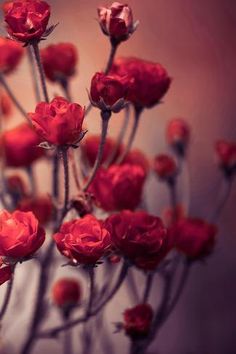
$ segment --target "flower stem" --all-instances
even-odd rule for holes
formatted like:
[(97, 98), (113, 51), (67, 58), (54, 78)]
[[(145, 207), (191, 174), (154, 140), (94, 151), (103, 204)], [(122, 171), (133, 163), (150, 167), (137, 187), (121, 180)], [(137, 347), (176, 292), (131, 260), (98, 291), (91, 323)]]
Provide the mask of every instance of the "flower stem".
[(68, 210), (69, 196), (69, 175), (68, 158), (68, 148), (66, 147), (62, 149), (62, 155), (64, 171), (64, 192), (65, 190), (64, 197), (64, 204), (62, 214), (62, 218), (65, 216)]
[(49, 97), (47, 89), (45, 76), (43, 66), (41, 60), (39, 48), (38, 42), (34, 42), (31, 44), (34, 52), (35, 59), (38, 69), (41, 82), (42, 89), (45, 101), (48, 103), (49, 101)]
[(221, 192), (219, 200), (216, 207), (211, 216), (210, 219), (211, 222), (216, 222), (217, 220), (220, 216), (230, 195), (232, 187), (233, 182), (233, 178), (232, 177), (230, 178), (224, 178), (224, 182), (222, 191)]
[(40, 94), (40, 92), (37, 78), (36, 73), (33, 54), (31, 48), (31, 46), (28, 46), (27, 49), (28, 58), (30, 66), (32, 81), (35, 95), (35, 99), (37, 103), (41, 101)]
[(3, 304), (0, 310), (0, 321), (2, 321), (4, 316), (6, 313), (10, 300), (12, 292), (13, 287), (14, 275), (15, 266), (13, 266), (12, 269), (12, 275), (10, 280), (8, 281), (7, 288)]
[(141, 302), (146, 303), (147, 303), (149, 299), (153, 283), (154, 275), (154, 273), (151, 273), (151, 272), (147, 274), (145, 288), (144, 290), (143, 301)]
[(35, 196), (37, 192), (37, 188), (36, 184), (35, 177), (34, 173), (33, 168), (32, 166), (28, 166), (26, 169), (29, 179), (31, 188), (31, 195), (34, 196)]
[(105, 71), (104, 72), (106, 76), (110, 71), (114, 60), (114, 58), (115, 56), (117, 51), (118, 45), (117, 43), (111, 43), (111, 48), (109, 57)]
[(86, 312), (86, 316), (88, 316), (89, 318), (92, 308), (92, 307), (94, 295), (95, 286), (94, 279), (95, 274), (94, 273), (94, 267), (92, 266), (88, 268), (89, 286), (89, 297)]
[(64, 79), (62, 77), (59, 81), (61, 87), (63, 91), (64, 95), (69, 102), (72, 102), (71, 92), (70, 91), (68, 79)]
[(56, 151), (53, 157), (53, 163), (52, 180), (52, 194), (54, 199), (57, 200), (59, 195), (58, 175), (59, 173), (59, 162), (58, 151)]
[[(63, 341), (63, 354), (71, 354), (73, 353), (72, 338), (73, 340), (72, 335), (72, 331), (73, 330), (69, 329), (68, 330), (64, 332)], [(68, 320), (69, 319), (64, 319), (64, 324), (67, 324)]]

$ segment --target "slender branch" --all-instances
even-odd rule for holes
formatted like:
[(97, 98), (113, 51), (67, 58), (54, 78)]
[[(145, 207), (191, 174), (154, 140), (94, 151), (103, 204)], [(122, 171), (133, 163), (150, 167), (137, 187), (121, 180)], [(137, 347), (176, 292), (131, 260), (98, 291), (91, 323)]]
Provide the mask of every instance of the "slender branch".
[(73, 150), (70, 155), (71, 161), (71, 165), (74, 179), (75, 183), (77, 189), (80, 190), (80, 182), (78, 172), (77, 166), (75, 158), (75, 151)]
[(52, 180), (52, 190), (53, 198), (56, 199), (58, 198), (59, 194), (59, 185), (58, 181), (59, 167), (59, 162), (58, 151), (56, 151), (53, 157), (53, 163)]
[(143, 301), (141, 302), (146, 303), (147, 303), (149, 299), (153, 283), (154, 275), (154, 273), (151, 273), (151, 272), (147, 274), (145, 288), (144, 290)]
[(134, 273), (134, 269), (132, 268), (130, 268), (128, 273), (127, 276), (127, 287), (131, 297), (132, 297), (132, 302), (137, 303), (139, 303), (139, 295), (137, 287), (135, 280)]
[(3, 304), (0, 310), (0, 321), (2, 321), (4, 316), (6, 313), (10, 300), (12, 292), (13, 287), (14, 275), (15, 266), (13, 266), (12, 269), (12, 275), (10, 280), (8, 281), (6, 293), (5, 295)]
[(86, 312), (86, 316), (88, 316), (89, 318), (92, 308), (92, 307), (94, 296), (95, 285), (94, 280), (94, 269), (92, 265), (88, 270), (89, 282), (89, 297)]
[(233, 182), (233, 178), (232, 177), (230, 178), (224, 178), (224, 183), (223, 188), (221, 192), (220, 197), (215, 209), (212, 214), (210, 218), (210, 220), (215, 223), (220, 216), (227, 202), (231, 192)]
[[(63, 341), (63, 354), (71, 354), (73, 353), (72, 336), (72, 331), (73, 330), (69, 329), (68, 330), (64, 332)], [(65, 325), (68, 321), (66, 318), (64, 321)]]
[(168, 185), (170, 193), (170, 202), (172, 210), (171, 216), (172, 215), (171, 219), (171, 224), (172, 224), (177, 221), (178, 216), (177, 213), (177, 198), (176, 181), (176, 177), (174, 177), (174, 179), (169, 182)]
[(32, 45), (33, 50), (35, 58), (35, 59), (38, 69), (41, 82), (42, 89), (45, 101), (48, 103), (49, 101), (49, 97), (47, 89), (45, 76), (43, 66), (41, 60), (39, 48), (38, 42), (34, 42), (30, 45)]
[(37, 192), (37, 188), (36, 184), (35, 177), (34, 173), (33, 168), (32, 166), (28, 166), (26, 169), (29, 179), (31, 188), (31, 194), (32, 196), (36, 194)]
[(35, 95), (35, 99), (37, 103), (41, 101), (40, 94), (40, 92), (37, 78), (36, 74), (37, 75), (35, 66), (33, 54), (30, 46), (27, 47), (28, 58), (30, 66), (32, 81)]
[(68, 101), (72, 102), (71, 92), (70, 91), (69, 82), (67, 78), (61, 78), (58, 80), (63, 91), (64, 95)]
[(64, 197), (64, 204), (62, 213), (62, 217), (64, 217), (66, 214), (68, 210), (69, 194), (69, 175), (68, 158), (68, 148), (66, 147), (62, 149), (62, 155), (64, 171), (64, 192), (65, 190)]
[(111, 48), (109, 57), (106, 68), (104, 72), (106, 75), (109, 74), (110, 71), (114, 60), (114, 58), (116, 54), (118, 48), (118, 44), (116, 43), (111, 43)]

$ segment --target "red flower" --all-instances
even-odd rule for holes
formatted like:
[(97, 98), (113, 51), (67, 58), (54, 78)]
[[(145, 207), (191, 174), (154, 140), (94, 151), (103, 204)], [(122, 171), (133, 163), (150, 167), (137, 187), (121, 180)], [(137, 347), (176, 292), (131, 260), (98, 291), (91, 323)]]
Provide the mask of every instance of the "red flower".
[(76, 65), (78, 60), (78, 56), (76, 48), (73, 44), (69, 43), (60, 43), (58, 44), (52, 44), (47, 47), (41, 51), (41, 57), (44, 68), (45, 73), (48, 79), (52, 81), (59, 81), (64, 80), (74, 75), (76, 69)]
[(167, 231), (160, 218), (153, 216), (141, 211), (136, 212), (126, 211), (128, 210), (112, 215), (108, 217), (105, 224), (111, 235), (114, 246), (127, 258), (138, 267), (144, 270), (154, 270), (167, 254), (171, 247), (171, 246)]
[(5, 20), (7, 24), (7, 28), (9, 35), (18, 40), (24, 42), (39, 41), (46, 31), (50, 15), (50, 7), (47, 2), (39, 0), (17, 0), (10, 3), (8, 10), (5, 14)]
[(13, 1), (9, 0), (10, 1), (5, 1), (1, 6), (4, 13), (5, 14), (9, 11), (12, 6)]
[(40, 102), (36, 107), (35, 113), (28, 113), (36, 130), (40, 137), (46, 141), (52, 144), (57, 145), (74, 145), (79, 142), (82, 136), (82, 126), (84, 118), (84, 108), (77, 104), (71, 103), (65, 99), (61, 97), (56, 97), (50, 103)]
[(169, 207), (164, 209), (162, 213), (162, 220), (164, 221), (165, 225), (170, 226), (175, 222), (180, 220), (186, 217), (186, 212), (184, 206), (180, 204), (177, 204), (175, 208)]
[[(91, 167), (94, 165), (97, 155), (99, 144), (101, 139), (100, 135), (91, 135), (93, 136), (89, 136), (85, 139), (83, 141), (80, 147), (81, 147), (82, 154), (84, 159)], [(107, 137), (104, 147), (102, 162), (103, 163), (107, 160), (112, 153), (116, 146), (116, 142), (113, 138)], [(121, 152), (122, 147), (120, 146), (114, 159), (112, 162), (114, 162)]]
[(16, 211), (12, 213), (12, 214), (4, 210), (0, 212), (0, 256), (8, 257), (16, 259), (20, 259), (31, 256), (41, 247), (45, 239), (45, 233), (43, 229), (38, 226), (38, 221), (32, 212), (26, 212)]
[(204, 257), (210, 254), (214, 248), (217, 230), (215, 226), (207, 223), (206, 221), (199, 219), (187, 218), (181, 220), (176, 224), (172, 227), (170, 231), (177, 249), (182, 252), (188, 257), (192, 259), (196, 259)]
[(123, 164), (137, 165), (144, 169), (146, 175), (148, 174), (150, 169), (150, 165), (149, 160), (143, 152), (138, 149), (133, 149), (127, 154), (122, 163)]
[(181, 154), (183, 154), (185, 149), (189, 142), (190, 138), (190, 129), (186, 122), (182, 119), (181, 118), (177, 118), (170, 121), (167, 128), (167, 140), (170, 145)]
[(6, 181), (6, 185), (8, 193), (12, 195), (16, 195), (21, 197), (25, 195), (26, 195), (26, 187), (24, 182), (20, 176), (18, 175), (12, 175), (8, 177)]
[(118, 112), (124, 107), (125, 101), (127, 97), (129, 87), (129, 83), (127, 79), (112, 75), (106, 75), (103, 73), (96, 73), (93, 77), (91, 82), (90, 95), (90, 99), (92, 104), (102, 110), (111, 110), (114, 112)]
[(17, 67), (21, 60), (24, 52), (24, 50), (20, 44), (12, 40), (6, 38), (0, 37), (0, 71), (5, 74), (7, 74), (13, 71)]
[(53, 303), (59, 307), (67, 308), (72, 306), (76, 306), (80, 301), (81, 297), (81, 288), (79, 283), (76, 279), (70, 278), (60, 278), (53, 286), (52, 291), (52, 295)]
[(155, 172), (159, 178), (167, 180), (172, 179), (175, 175), (177, 171), (177, 166), (175, 161), (171, 156), (163, 154), (159, 154), (161, 155), (157, 155), (154, 160), (154, 164), (153, 168)]
[(115, 2), (109, 7), (99, 7), (98, 12), (99, 22), (102, 30), (105, 35), (110, 36), (111, 40), (118, 42), (124, 41), (128, 39), (130, 35), (134, 32), (136, 28), (138, 23), (133, 24), (133, 17), (131, 8), (127, 5), (125, 5)]
[(60, 232), (54, 235), (54, 239), (60, 252), (65, 256), (72, 260), (82, 264), (94, 264), (103, 256), (104, 256), (107, 250), (110, 246), (110, 235), (108, 231), (104, 228), (103, 222), (99, 221), (92, 215), (88, 214), (83, 218), (64, 223), (60, 228)]
[(0, 117), (3, 116), (3, 117), (8, 119), (12, 112), (12, 104), (11, 100), (8, 95), (4, 92), (0, 92)]
[(0, 148), (4, 151), (4, 155), (7, 166), (14, 167), (24, 167), (28, 166), (37, 159), (44, 155), (44, 150), (38, 147), (41, 141), (38, 136), (32, 128), (26, 123), (22, 123), (22, 124), (8, 131), (4, 132), (0, 138)]
[(39, 222), (39, 223), (43, 225), (48, 223), (50, 221), (52, 214), (53, 209), (53, 205), (51, 200), (49, 197), (45, 196), (40, 196), (42, 197), (34, 197), (36, 198), (29, 197), (23, 198), (18, 205), (18, 209), (25, 212), (30, 211), (34, 213), (34, 214), (37, 218)]
[(230, 174), (234, 172), (236, 172), (236, 143), (222, 140), (221, 140), (216, 143), (216, 151), (218, 162), (221, 168), (223, 168), (226, 172)]
[(90, 192), (93, 193), (98, 202), (99, 206), (105, 210), (110, 211), (126, 209), (135, 209), (141, 201), (142, 192), (145, 179), (145, 172), (140, 166), (134, 165), (124, 164), (126, 165), (113, 165), (107, 169), (101, 168), (98, 172), (90, 188)]
[(0, 258), (0, 285), (1, 285), (7, 281), (10, 280), (12, 275), (11, 266), (4, 266), (4, 264), (2, 258)]
[(126, 334), (132, 338), (133, 339), (139, 339), (144, 337), (148, 335), (151, 325), (153, 318), (153, 312), (152, 307), (148, 304), (140, 304), (132, 308), (128, 309), (124, 312), (124, 327)]
[(125, 77), (130, 79), (132, 84), (129, 89), (127, 100), (134, 104), (138, 108), (151, 107), (159, 103), (162, 98), (168, 90), (171, 83), (171, 80), (166, 70), (160, 64), (142, 60), (135, 58), (120, 58), (115, 61), (112, 68), (111, 73), (117, 75), (121, 77)]

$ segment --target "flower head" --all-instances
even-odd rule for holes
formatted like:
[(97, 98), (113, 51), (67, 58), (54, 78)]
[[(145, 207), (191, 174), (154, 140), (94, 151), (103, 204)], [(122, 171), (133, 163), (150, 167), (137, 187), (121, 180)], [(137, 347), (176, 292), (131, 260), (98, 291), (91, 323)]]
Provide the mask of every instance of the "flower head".
[(4, 263), (1, 257), (0, 260), (0, 285), (4, 284), (6, 282), (11, 279), (12, 275), (12, 273), (11, 266), (9, 265), (4, 265)]
[(54, 304), (59, 307), (65, 309), (70, 308), (75, 306), (80, 302), (81, 296), (81, 288), (80, 284), (77, 279), (71, 278), (61, 278), (54, 283), (52, 290), (52, 299)]
[(132, 149), (125, 157), (123, 161), (122, 160), (122, 164), (138, 165), (139, 166), (144, 170), (146, 175), (149, 173), (150, 167), (150, 163), (148, 158), (141, 150), (137, 149)]
[(177, 166), (175, 161), (171, 156), (164, 154), (160, 154), (155, 157), (154, 162), (153, 168), (155, 172), (159, 178), (164, 180), (169, 181), (174, 178), (175, 175), (177, 171)]
[(152, 308), (149, 304), (140, 304), (132, 308), (128, 309), (124, 312), (124, 322), (123, 326), (127, 335), (133, 339), (141, 339), (147, 336), (149, 332), (153, 318), (154, 314)]
[(22, 211), (30, 211), (34, 213), (40, 223), (40, 224), (44, 225), (48, 223), (50, 220), (52, 216), (53, 209), (53, 205), (51, 199), (47, 196), (40, 196), (36, 197), (26, 197), (21, 199), (18, 205), (18, 209)]
[(23, 56), (24, 50), (20, 44), (10, 39), (4, 38), (5, 37), (0, 37), (0, 72), (6, 74), (8, 74), (15, 70), (20, 62)]
[(183, 118), (175, 118), (170, 121), (167, 128), (167, 140), (168, 142), (177, 153), (181, 155), (184, 155), (185, 151), (190, 139), (190, 128)]
[(223, 140), (221, 140), (217, 142), (215, 147), (216, 151), (217, 158), (219, 166), (223, 169), (227, 176), (231, 176), (232, 174), (236, 172), (236, 143)]

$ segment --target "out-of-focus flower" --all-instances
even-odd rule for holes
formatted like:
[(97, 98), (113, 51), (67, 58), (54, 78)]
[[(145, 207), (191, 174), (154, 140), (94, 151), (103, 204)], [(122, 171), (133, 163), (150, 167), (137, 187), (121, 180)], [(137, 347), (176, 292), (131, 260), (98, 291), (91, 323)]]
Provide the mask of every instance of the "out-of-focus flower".
[(39, 222), (39, 223), (43, 225), (48, 223), (51, 219), (53, 210), (53, 206), (52, 202), (50, 198), (46, 196), (40, 196), (36, 197), (28, 197), (21, 199), (21, 200), (17, 207), (19, 210), (27, 212), (27, 211), (31, 211), (37, 218)]
[(39, 137), (33, 129), (26, 123), (22, 123), (22, 124), (10, 130), (6, 131), (1, 135), (0, 140), (0, 154), (3, 154), (5, 159), (6, 165), (10, 167), (26, 167), (36, 160), (44, 155), (44, 150), (38, 146), (41, 141)]
[(131, 57), (132, 58), (120, 58), (115, 61), (113, 65), (111, 70), (111, 74), (117, 75), (121, 77), (125, 77), (130, 79), (131, 84), (129, 89), (128, 94), (127, 100), (132, 103), (139, 109), (145, 108), (150, 108), (159, 103), (168, 90), (171, 83), (171, 79), (168, 74), (165, 68), (162, 66), (160, 64)]
[(123, 326), (125, 331), (127, 335), (133, 339), (141, 339), (148, 335), (151, 325), (153, 318), (153, 312), (152, 307), (148, 304), (140, 304), (132, 308), (128, 309), (124, 312), (124, 322)]
[(12, 275), (12, 273), (11, 266), (5, 265), (4, 264), (2, 258), (0, 258), (0, 285), (4, 284), (6, 282), (11, 279)]
[(130, 80), (127, 80), (127, 77), (121, 77), (113, 75), (106, 75), (103, 73), (96, 73), (93, 77), (91, 82), (90, 95), (91, 104), (103, 111), (111, 111), (116, 113), (120, 111), (124, 106), (127, 99), (129, 89), (130, 85)]
[(169, 226), (175, 222), (180, 220), (185, 217), (186, 217), (186, 212), (184, 206), (180, 204), (177, 204), (175, 208), (169, 207), (164, 209), (162, 213), (162, 220), (164, 221), (165, 225)]
[(78, 57), (77, 50), (75, 46), (71, 43), (60, 43), (58, 44), (52, 44), (45, 48), (41, 50), (41, 55), (42, 61), (44, 68), (45, 73), (47, 78), (52, 81), (62, 81), (66, 80), (75, 74)]
[(89, 214), (82, 218), (67, 222), (62, 225), (59, 232), (54, 235), (54, 239), (60, 252), (74, 263), (77, 262), (81, 264), (95, 264), (99, 259), (105, 255), (107, 251), (110, 246), (110, 234), (104, 226), (103, 222), (98, 220), (92, 215)]
[(18, 175), (12, 175), (6, 178), (6, 187), (9, 194), (13, 195), (17, 195), (21, 197), (25, 195), (26, 195), (26, 187), (24, 182), (20, 176)]
[(24, 50), (20, 44), (12, 40), (2, 37), (0, 37), (0, 72), (6, 74), (8, 74), (15, 70), (16, 68), (20, 62), (23, 56)]
[(127, 258), (138, 267), (144, 270), (154, 270), (168, 253), (172, 246), (167, 231), (160, 218), (153, 216), (141, 211), (135, 212), (128, 211), (126, 210), (108, 217), (105, 224), (111, 235), (114, 246), (119, 250), (121, 254)]
[(208, 256), (213, 250), (215, 243), (216, 239), (217, 229), (214, 225), (210, 224), (203, 220), (190, 218), (181, 219), (181, 220), (171, 227), (170, 232), (174, 243), (176, 248), (180, 251), (184, 253), (188, 258), (193, 259), (199, 259)]
[(5, 118), (9, 118), (12, 112), (12, 103), (9, 97), (4, 91), (0, 92), (0, 117), (3, 116)]
[(221, 140), (216, 143), (215, 150), (216, 148), (217, 159), (220, 167), (225, 171), (227, 175), (231, 175), (236, 172), (236, 143), (223, 140)]
[(82, 126), (84, 118), (84, 109), (80, 105), (75, 103), (71, 103), (65, 99), (61, 97), (56, 97), (49, 103), (42, 102), (37, 105), (34, 113), (29, 113), (29, 116), (31, 119), (34, 127), (39, 136), (47, 142), (53, 145), (58, 145), (62, 146), (69, 145), (76, 145), (81, 139), (83, 137)]
[(147, 157), (143, 152), (138, 149), (132, 149), (125, 157), (123, 161), (122, 160), (122, 164), (138, 165), (138, 166), (142, 167), (145, 172), (146, 176), (149, 173), (150, 167), (149, 159)]
[(48, 3), (44, 1), (38, 0), (19, 0), (10, 2), (7, 8), (5, 6), (5, 21), (7, 24), (7, 30), (10, 36), (19, 41), (28, 43), (34, 41), (39, 41), (43, 36), (45, 34), (50, 16), (50, 7)]
[(160, 179), (166, 180), (169, 181), (174, 178), (175, 175), (177, 171), (177, 166), (175, 160), (169, 155), (163, 154), (159, 154), (161, 155), (157, 155), (154, 160), (153, 167), (154, 171)]
[(40, 227), (36, 218), (33, 213), (29, 212), (16, 211), (12, 213), (10, 213), (5, 210), (0, 212), (0, 256), (4, 257), (8, 257), (12, 259), (18, 260), (22, 260), (24, 258), (32, 256), (42, 245), (45, 239), (45, 231)]
[(177, 153), (181, 155), (184, 155), (185, 151), (190, 139), (190, 128), (183, 118), (175, 118), (170, 121), (167, 127), (167, 139), (168, 143), (172, 146)]
[(124, 164), (126, 165), (113, 165), (107, 169), (100, 168), (97, 174), (90, 187), (89, 191), (94, 194), (98, 204), (100, 207), (107, 211), (112, 211), (116, 210), (129, 209), (133, 210), (137, 207), (141, 200), (142, 193), (145, 180), (145, 172), (140, 166), (136, 165)]
[(118, 2), (114, 2), (110, 7), (98, 7), (98, 17), (99, 23), (104, 34), (110, 37), (113, 44), (115, 44), (128, 39), (133, 33), (137, 29), (138, 22), (134, 23), (133, 20), (133, 16), (131, 8), (127, 4), (124, 5)]
[(52, 288), (52, 299), (54, 304), (59, 307), (64, 309), (71, 308), (75, 306), (80, 302), (81, 298), (81, 288), (80, 284), (77, 279), (69, 278), (61, 278), (55, 282)]

